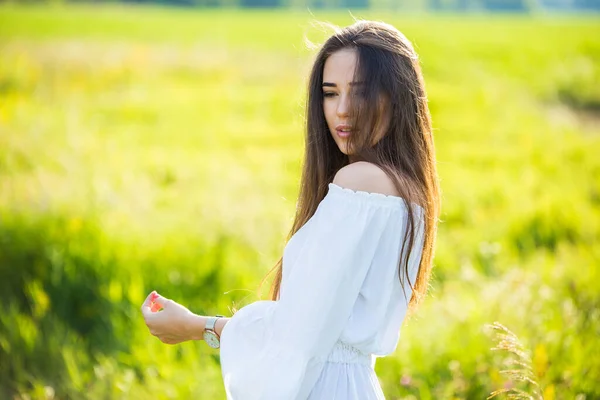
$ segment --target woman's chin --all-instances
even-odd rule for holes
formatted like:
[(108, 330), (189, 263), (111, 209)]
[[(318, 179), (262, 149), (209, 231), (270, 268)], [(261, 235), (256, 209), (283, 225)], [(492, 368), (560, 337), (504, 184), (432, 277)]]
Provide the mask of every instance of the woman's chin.
[(339, 147), (340, 151), (344, 154), (347, 155), (351, 155), (352, 152), (350, 150), (347, 142), (343, 142)]

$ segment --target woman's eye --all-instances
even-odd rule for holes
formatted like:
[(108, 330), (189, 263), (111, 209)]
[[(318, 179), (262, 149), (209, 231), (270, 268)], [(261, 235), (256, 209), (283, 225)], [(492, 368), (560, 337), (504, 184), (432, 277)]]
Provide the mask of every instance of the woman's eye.
[(331, 97), (335, 96), (335, 93), (333, 92), (324, 92), (323, 96), (326, 97)]

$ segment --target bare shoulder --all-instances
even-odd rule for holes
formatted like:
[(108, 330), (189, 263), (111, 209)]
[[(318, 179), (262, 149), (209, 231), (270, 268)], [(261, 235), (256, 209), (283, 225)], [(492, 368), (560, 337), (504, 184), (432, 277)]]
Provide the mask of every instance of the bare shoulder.
[(386, 195), (400, 196), (391, 179), (380, 167), (372, 163), (364, 161), (358, 161), (345, 166), (338, 171), (333, 179), (333, 183), (339, 186), (357, 191), (364, 191), (374, 193), (378, 193)]

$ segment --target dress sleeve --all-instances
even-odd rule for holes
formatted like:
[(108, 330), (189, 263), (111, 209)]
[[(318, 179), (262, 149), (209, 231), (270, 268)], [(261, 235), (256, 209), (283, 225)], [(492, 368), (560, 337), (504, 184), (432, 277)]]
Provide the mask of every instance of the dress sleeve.
[[(294, 399), (307, 398), (306, 387), (311, 387), (319, 376), (327, 356), (340, 336), (349, 319), (363, 283), (380, 245), (390, 241), (380, 241), (381, 237), (398, 229), (403, 220), (404, 207), (401, 198), (354, 191), (330, 183), (328, 193), (319, 204), (315, 213), (301, 229), (307, 229), (299, 243), (300, 249), (293, 259), (287, 260), (284, 254), (283, 267), (287, 274), (277, 301), (263, 300), (252, 303), (238, 310), (224, 327), (221, 336), (220, 363), (228, 400), (269, 399)], [(287, 244), (292, 244), (295, 234)]]

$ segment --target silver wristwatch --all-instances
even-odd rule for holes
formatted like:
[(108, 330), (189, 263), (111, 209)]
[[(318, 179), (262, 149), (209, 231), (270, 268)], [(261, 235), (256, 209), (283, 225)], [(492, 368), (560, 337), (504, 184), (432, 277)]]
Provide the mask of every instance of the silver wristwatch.
[(217, 315), (213, 317), (207, 317), (206, 325), (203, 334), (203, 338), (207, 344), (211, 347), (216, 349), (220, 347), (220, 337), (216, 332), (214, 328), (217, 320), (225, 316), (221, 315)]

